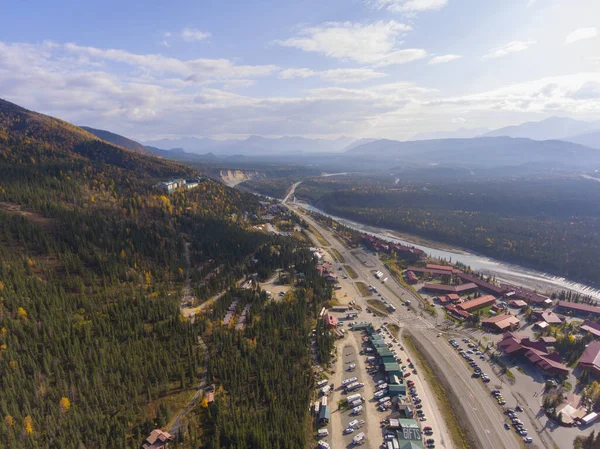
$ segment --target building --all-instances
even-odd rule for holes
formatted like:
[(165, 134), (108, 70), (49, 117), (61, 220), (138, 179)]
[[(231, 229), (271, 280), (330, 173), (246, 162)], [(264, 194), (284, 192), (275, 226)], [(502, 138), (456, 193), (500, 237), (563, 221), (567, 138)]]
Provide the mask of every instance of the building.
[(459, 295), (455, 293), (450, 293), (452, 294), (442, 295), (437, 297), (438, 302), (443, 305), (451, 304), (453, 303), (455, 304), (460, 302), (461, 300)]
[(446, 272), (450, 274), (457, 272), (458, 271), (451, 266), (440, 265), (432, 264), (426, 264), (426, 269), (431, 269), (438, 270)]
[(457, 306), (453, 305), (449, 305), (445, 306), (446, 311), (453, 317), (461, 321), (463, 321), (472, 317), (472, 314), (468, 312), (458, 308)]
[(585, 317), (591, 316), (598, 317), (600, 316), (600, 307), (579, 303), (570, 302), (564, 301), (559, 301), (557, 307), (554, 309), (561, 312), (571, 314), (576, 316)]
[(513, 291), (507, 286), (498, 286), (494, 284), (491, 284), (474, 276), (460, 272), (456, 274), (462, 281), (475, 284), (483, 291), (496, 296), (504, 296)]
[(600, 341), (592, 341), (588, 346), (581, 357), (578, 362), (578, 367), (596, 376), (600, 377)]
[(466, 294), (474, 291), (477, 289), (477, 285), (473, 283), (462, 284), (457, 286), (438, 284), (427, 283), (422, 287), (423, 291), (424, 291), (436, 294)]
[(510, 286), (513, 291), (513, 295), (511, 297), (518, 300), (522, 300), (530, 304), (541, 307), (550, 307), (553, 303), (551, 299), (532, 290), (527, 289), (522, 287), (518, 287)]
[(330, 408), (327, 404), (326, 406), (321, 406), (319, 410), (318, 418), (317, 418), (319, 427), (320, 426), (327, 426), (330, 420)]
[(595, 337), (600, 337), (600, 323), (598, 323), (594, 321), (586, 320), (580, 327), (580, 331), (589, 333)]
[(159, 429), (156, 429), (151, 432), (150, 436), (146, 439), (142, 446), (142, 449), (165, 449), (169, 447), (169, 443), (175, 440), (170, 434)]
[(326, 326), (331, 329), (333, 328), (333, 329), (337, 328), (338, 323), (338, 319), (333, 315), (329, 313), (325, 313), (323, 317), (323, 321)]
[(417, 283), (418, 281), (418, 279), (413, 271), (412, 271), (409, 270), (405, 272), (405, 277), (406, 281), (408, 284), (413, 285)]
[(549, 345), (540, 340), (536, 341), (531, 340), (527, 337), (523, 337), (517, 334), (511, 332), (504, 334), (502, 341), (498, 342), (498, 349), (511, 356), (522, 356), (527, 359), (539, 369), (547, 374), (561, 376), (568, 375), (569, 371), (567, 367), (560, 362), (560, 355), (556, 351), (549, 355), (548, 350)]
[(545, 322), (549, 325), (559, 325), (563, 323), (563, 318), (551, 311), (533, 311), (532, 316), (537, 320)]
[(424, 447), (422, 441), (422, 435), (420, 427), (417, 421), (413, 419), (405, 419), (399, 418), (397, 421), (398, 429), (396, 430), (396, 434), (400, 449), (423, 449)]
[(483, 296), (461, 303), (456, 307), (459, 309), (471, 313), (474, 311), (487, 307), (495, 303), (496, 300), (494, 296), (488, 295)]
[(483, 326), (497, 332), (503, 332), (512, 331), (516, 330), (519, 326), (520, 322), (518, 318), (512, 315), (502, 314), (504, 315), (497, 315), (482, 321), (482, 326)]
[(510, 300), (507, 305), (513, 308), (521, 309), (527, 306), (527, 304), (525, 301), (521, 300)]

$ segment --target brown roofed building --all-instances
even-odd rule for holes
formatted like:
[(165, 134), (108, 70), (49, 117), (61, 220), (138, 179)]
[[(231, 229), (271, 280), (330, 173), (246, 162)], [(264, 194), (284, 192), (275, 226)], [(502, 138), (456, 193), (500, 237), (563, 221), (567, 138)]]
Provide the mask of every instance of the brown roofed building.
[(517, 355), (522, 355), (541, 370), (548, 374), (564, 376), (569, 373), (568, 368), (560, 362), (560, 355), (556, 352), (549, 354), (547, 351), (547, 344), (543, 341), (533, 341), (526, 337), (522, 337), (517, 334), (509, 333), (505, 333), (502, 341), (498, 343), (498, 348), (508, 355), (516, 356)]
[(452, 266), (448, 266), (432, 264), (426, 264), (426, 268), (431, 269), (446, 271), (450, 273), (454, 272), (455, 270)]
[(151, 433), (142, 446), (142, 449), (165, 449), (169, 447), (170, 442), (174, 441), (174, 438), (170, 434), (159, 429), (154, 429)]
[(473, 299), (462, 303), (457, 306), (458, 308), (468, 312), (472, 312), (479, 309), (484, 308), (495, 303), (496, 300), (494, 296), (489, 295), (485, 295), (478, 298)]
[(425, 291), (436, 293), (444, 293), (448, 294), (452, 293), (457, 294), (465, 294), (477, 290), (477, 285), (473, 283), (463, 284), (455, 286), (438, 284), (427, 283), (421, 288)]
[(458, 319), (462, 321), (472, 317), (472, 314), (458, 308), (454, 305), (446, 305), (445, 308), (451, 316)]
[(533, 312), (532, 315), (538, 320), (543, 321), (549, 324), (550, 325), (558, 325), (562, 324), (563, 320), (560, 316), (555, 313), (551, 311), (543, 311), (541, 312)]
[(580, 326), (580, 330), (588, 333), (596, 337), (600, 337), (600, 323), (598, 323), (594, 321), (587, 320)]
[(334, 315), (327, 313), (323, 316), (323, 321), (326, 326), (330, 328), (336, 328), (338, 323), (337, 319)]
[(559, 302), (555, 310), (559, 310), (565, 313), (570, 312), (576, 315), (583, 316), (587, 316), (591, 315), (596, 316), (600, 316), (600, 307), (585, 304), (563, 301), (559, 301)]
[(525, 301), (521, 300), (510, 300), (508, 303), (509, 306), (515, 308), (523, 308), (527, 306), (527, 304)]
[(418, 282), (418, 278), (417, 277), (413, 271), (408, 270), (405, 274), (406, 280), (407, 283), (412, 285), (417, 283)]
[(466, 274), (461, 272), (456, 275), (464, 281), (476, 284), (482, 290), (497, 296), (503, 296), (508, 293), (512, 291), (508, 286), (498, 286), (489, 283), (472, 275)]
[(497, 315), (482, 321), (482, 326), (487, 327), (495, 331), (500, 332), (505, 332), (511, 330), (516, 330), (519, 326), (520, 321), (516, 316), (510, 315), (505, 314), (503, 315)]
[(578, 362), (578, 366), (582, 369), (590, 372), (595, 375), (600, 377), (600, 341), (592, 341), (588, 346), (581, 357)]

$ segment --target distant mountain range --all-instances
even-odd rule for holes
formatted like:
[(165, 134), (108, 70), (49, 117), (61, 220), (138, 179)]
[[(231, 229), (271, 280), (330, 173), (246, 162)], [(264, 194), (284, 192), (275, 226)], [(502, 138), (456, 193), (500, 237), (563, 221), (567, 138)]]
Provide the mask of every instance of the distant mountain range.
[(592, 168), (600, 168), (600, 151), (577, 144), (558, 140), (539, 141), (523, 138), (499, 137), (480, 137), (467, 139), (445, 139), (414, 141), (379, 140), (355, 147), (346, 152), (347, 156), (383, 160), (391, 164), (408, 163), (434, 166), (438, 165), (480, 168), (505, 167), (532, 164), (542, 165), (550, 169), (565, 169), (588, 170)]
[(526, 122), (519, 125), (506, 127), (485, 133), (481, 137), (497, 137), (502, 136), (520, 138), (528, 138), (534, 140), (553, 140), (555, 139), (568, 141), (575, 136), (596, 131), (600, 131), (600, 122), (587, 122), (565, 117), (551, 117), (541, 121), (535, 122)]
[(461, 138), (470, 138), (479, 136), (486, 133), (491, 130), (488, 128), (475, 128), (469, 129), (465, 128), (461, 128), (453, 131), (447, 131), (429, 132), (419, 133), (413, 136), (411, 140), (433, 140), (438, 139)]
[(356, 140), (345, 136), (334, 140), (322, 139), (311, 139), (300, 137), (267, 138), (259, 136), (251, 136), (246, 139), (240, 140), (236, 139), (222, 140), (216, 140), (208, 138), (199, 138), (191, 137), (176, 139), (164, 139), (144, 142), (146, 146), (162, 149), (181, 148), (187, 152), (200, 154), (211, 153), (218, 155), (276, 155), (294, 153), (319, 153), (340, 152), (344, 150)]

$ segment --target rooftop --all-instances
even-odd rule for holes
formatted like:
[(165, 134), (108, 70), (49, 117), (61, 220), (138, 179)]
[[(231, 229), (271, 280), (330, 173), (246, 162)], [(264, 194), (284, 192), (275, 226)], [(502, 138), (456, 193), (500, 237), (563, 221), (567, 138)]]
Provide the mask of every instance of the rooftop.
[(596, 314), (600, 315), (600, 307), (584, 304), (565, 301), (559, 301), (557, 307), (587, 313)]
[(495, 302), (495, 297), (490, 295), (485, 295), (478, 298), (468, 301), (462, 303), (457, 307), (466, 311), (476, 310), (476, 309), (484, 307), (491, 304)]
[(581, 365), (585, 368), (594, 368), (600, 370), (600, 341), (592, 341), (588, 346), (579, 360), (577, 365)]

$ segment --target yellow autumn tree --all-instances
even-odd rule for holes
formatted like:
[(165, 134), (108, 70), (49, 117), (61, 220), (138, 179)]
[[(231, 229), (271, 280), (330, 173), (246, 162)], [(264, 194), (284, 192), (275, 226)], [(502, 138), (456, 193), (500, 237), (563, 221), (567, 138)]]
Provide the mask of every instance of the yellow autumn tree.
[(12, 428), (14, 424), (14, 418), (10, 415), (6, 415), (4, 418), (4, 422), (8, 428)]
[(34, 431), (32, 418), (29, 415), (24, 418), (24, 428), (27, 435), (31, 435)]
[(206, 408), (208, 407), (208, 401), (206, 395), (201, 402), (201, 407)]
[(19, 307), (17, 311), (17, 315), (21, 318), (25, 320), (27, 319), (27, 313), (23, 307)]
[(70, 409), (71, 405), (71, 404), (68, 398), (66, 397), (62, 397), (60, 401), (60, 407), (62, 412), (65, 413)]

